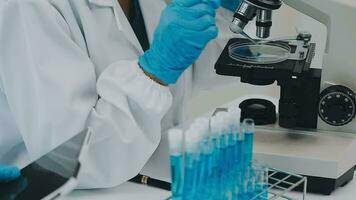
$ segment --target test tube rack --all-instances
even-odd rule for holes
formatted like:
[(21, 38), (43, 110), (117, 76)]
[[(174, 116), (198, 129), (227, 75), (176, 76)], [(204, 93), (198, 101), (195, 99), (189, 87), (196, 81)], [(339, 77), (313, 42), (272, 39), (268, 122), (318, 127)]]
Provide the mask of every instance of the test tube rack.
[[(272, 168), (268, 168), (268, 191), (264, 191), (259, 194), (251, 199), (252, 200), (306, 200), (307, 184), (307, 178), (299, 175), (287, 172)], [(303, 188), (302, 192), (298, 194), (299, 198), (294, 197), (290, 197), (289, 194), (292, 190), (296, 189), (297, 187), (301, 187)], [(269, 194), (267, 198), (262, 195), (267, 192)]]

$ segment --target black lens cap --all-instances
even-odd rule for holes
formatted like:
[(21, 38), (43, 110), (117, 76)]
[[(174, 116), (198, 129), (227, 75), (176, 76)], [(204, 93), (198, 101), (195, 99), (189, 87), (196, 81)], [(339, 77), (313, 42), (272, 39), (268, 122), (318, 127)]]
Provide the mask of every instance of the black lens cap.
[(276, 113), (276, 106), (270, 101), (263, 99), (248, 99), (244, 101), (239, 105), (239, 106), (241, 110), (241, 122), (245, 119), (252, 119), (254, 120), (256, 125), (264, 125), (275, 124), (277, 120)]

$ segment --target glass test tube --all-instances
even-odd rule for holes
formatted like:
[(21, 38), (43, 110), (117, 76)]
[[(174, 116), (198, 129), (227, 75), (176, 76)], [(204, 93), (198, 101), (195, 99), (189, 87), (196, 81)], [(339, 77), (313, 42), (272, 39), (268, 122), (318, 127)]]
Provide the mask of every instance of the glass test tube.
[(197, 184), (197, 178), (199, 151), (198, 145), (199, 143), (199, 138), (196, 131), (192, 129), (191, 129), (187, 131), (186, 130), (184, 139), (185, 143), (185, 153), (184, 174), (184, 180), (183, 199), (188, 199), (186, 200), (194, 199), (196, 194), (197, 194), (196, 190)]
[(211, 159), (212, 157), (212, 165), (210, 183), (209, 183), (211, 191), (210, 192), (211, 199), (217, 199), (220, 197), (221, 187), (221, 178), (220, 180), (222, 170), (221, 167), (221, 153), (220, 148), (221, 150), (221, 144), (220, 140), (221, 140), (220, 136), (222, 124), (221, 118), (217, 117), (218, 116), (214, 116), (211, 118), (210, 125), (211, 133), (210, 137), (210, 141), (213, 149)]
[(182, 131), (178, 129), (173, 129), (168, 132), (168, 136), (170, 151), (171, 172), (172, 180), (171, 188), (172, 192), (172, 196), (174, 200), (179, 200), (182, 198), (183, 190), (183, 181), (184, 183), (183, 176), (183, 131)]
[(256, 194), (260, 196), (261, 197), (256, 200), (263, 200), (268, 199), (268, 191), (269, 187), (268, 176), (268, 168), (260, 165), (259, 170), (257, 170), (257, 181), (256, 190)]
[(244, 119), (242, 125), (242, 130), (245, 138), (244, 147), (244, 164), (248, 166), (251, 165), (253, 158), (253, 150), (254, 132), (255, 122), (251, 119)]

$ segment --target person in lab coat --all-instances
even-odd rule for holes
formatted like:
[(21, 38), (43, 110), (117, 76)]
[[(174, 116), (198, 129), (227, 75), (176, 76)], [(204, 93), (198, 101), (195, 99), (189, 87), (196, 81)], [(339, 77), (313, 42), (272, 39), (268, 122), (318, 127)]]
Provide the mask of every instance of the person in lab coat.
[[(173, 0), (171, 4), (164, 0), (1, 0), (0, 6), (0, 164), (8, 164), (0, 166), (0, 180), (7, 181), (19, 176), (18, 170), (12, 166), (22, 167), (37, 159), (81, 131), (86, 127), (91, 127), (94, 132), (86, 163), (80, 176), (79, 188), (99, 188), (115, 186), (128, 180), (138, 173), (158, 146), (162, 132), (183, 122), (185, 118), (185, 107), (192, 93), (231, 81), (215, 75), (213, 67), (228, 38), (232, 37), (228, 28), (232, 14), (230, 10), (235, 9), (240, 1), (223, 0), (223, 8), (218, 8), (221, 0)], [(214, 40), (219, 30), (219, 37)]]

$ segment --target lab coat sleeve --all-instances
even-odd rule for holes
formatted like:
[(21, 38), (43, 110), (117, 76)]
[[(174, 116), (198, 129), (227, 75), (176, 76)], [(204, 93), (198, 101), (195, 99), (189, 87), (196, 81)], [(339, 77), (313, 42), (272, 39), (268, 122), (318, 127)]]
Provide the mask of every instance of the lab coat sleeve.
[[(197, 61), (193, 64), (193, 92), (194, 96), (203, 90), (209, 90), (224, 86), (239, 81), (239, 78), (235, 77), (222, 76), (215, 73), (215, 64), (227, 43), (229, 39), (240, 36), (231, 32), (229, 28), (233, 16), (233, 12), (224, 8), (220, 8), (217, 12), (216, 19), (216, 23), (219, 30), (218, 37), (214, 40), (210, 42)], [(245, 32), (249, 33), (253, 33), (253, 26), (248, 25), (245, 29)]]
[(144, 75), (136, 61), (121, 60), (111, 64), (100, 76), (96, 78), (95, 67), (89, 58), (86, 51), (78, 46), (72, 39), (71, 32), (62, 16), (46, 1), (42, 0), (0, 1), (0, 85), (6, 96), (12, 113), (30, 156), (34, 160), (67, 140), (87, 127), (91, 127), (94, 133), (87, 158), (80, 176), (79, 188), (111, 187), (128, 180), (139, 172), (159, 144), (161, 131), (160, 126), (160, 121), (171, 105), (172, 97), (169, 89), (154, 82)]

